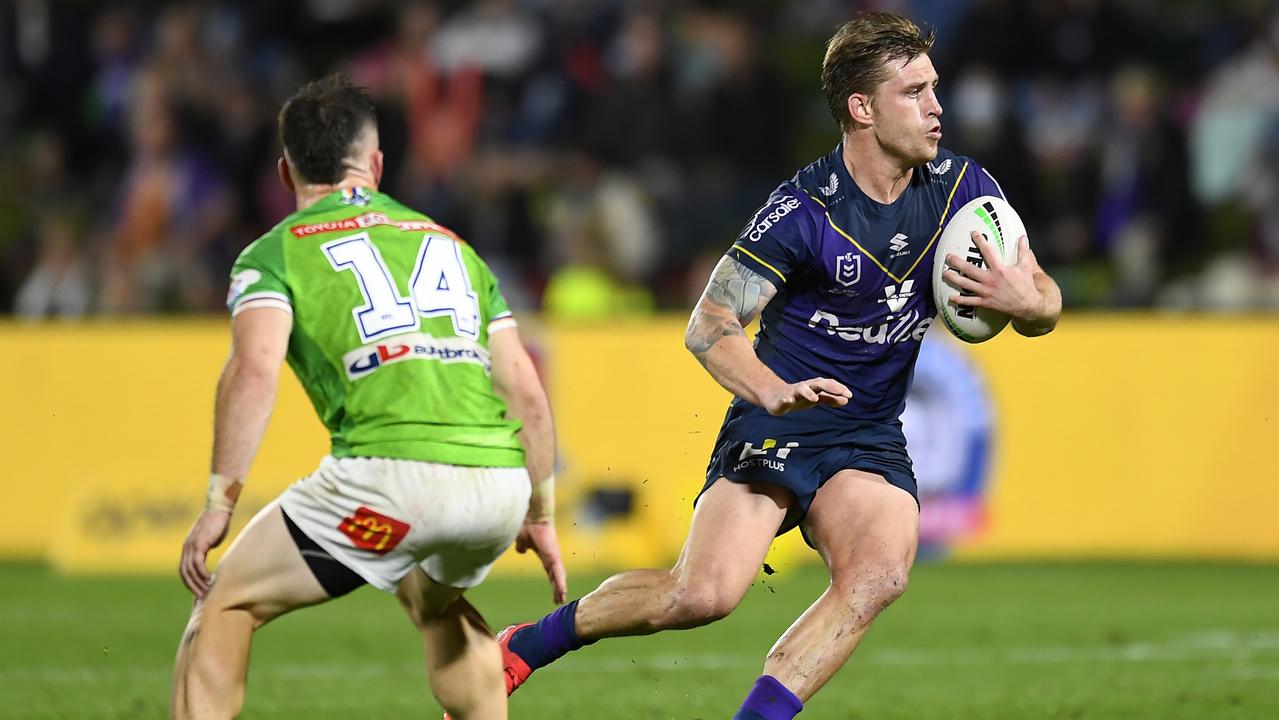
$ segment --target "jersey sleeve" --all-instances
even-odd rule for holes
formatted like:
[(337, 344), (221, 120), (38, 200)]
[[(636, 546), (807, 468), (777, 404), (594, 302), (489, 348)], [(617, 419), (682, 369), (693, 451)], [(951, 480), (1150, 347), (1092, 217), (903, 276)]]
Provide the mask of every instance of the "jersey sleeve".
[(233, 265), (227, 299), (227, 307), (233, 317), (243, 310), (253, 307), (274, 307), (293, 313), (292, 295), (285, 278), (282, 240), (279, 235), (268, 235), (260, 238), (245, 249)]
[(1009, 201), (1001, 187), (994, 177), (983, 167), (973, 160), (966, 158), (967, 166), (966, 171), (960, 181), (958, 191), (951, 208), (957, 209), (973, 199), (984, 196), (993, 196)]
[(961, 207), (969, 201), (982, 196), (993, 196), (1008, 200), (999, 184), (987, 170), (971, 159), (965, 159), (968, 166), (960, 183), (960, 187), (953, 207)]
[(501, 291), (499, 280), (486, 263), (477, 255), (473, 255), (483, 277), (480, 284), (482, 291), (481, 295), (482, 313), (487, 321), (487, 330), (489, 335), (501, 330), (511, 328), (517, 325), (507, 301)]
[(771, 195), (767, 202), (755, 214), (743, 229), (737, 240), (726, 254), (730, 257), (778, 284), (785, 283), (793, 273), (809, 264), (817, 254), (818, 232), (810, 210), (800, 197), (800, 191), (784, 184)]

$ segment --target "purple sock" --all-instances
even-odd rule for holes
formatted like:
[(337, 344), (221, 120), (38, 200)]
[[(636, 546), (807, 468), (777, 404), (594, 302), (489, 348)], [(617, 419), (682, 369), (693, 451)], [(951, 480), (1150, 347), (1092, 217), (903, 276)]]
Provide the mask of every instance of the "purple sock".
[(575, 615), (578, 601), (576, 600), (554, 610), (534, 625), (519, 630), (512, 636), (509, 647), (534, 670), (551, 663), (569, 652), (580, 648), (587, 644), (578, 639), (575, 628)]
[(768, 675), (761, 675), (732, 720), (792, 720), (803, 708), (803, 702), (776, 679)]

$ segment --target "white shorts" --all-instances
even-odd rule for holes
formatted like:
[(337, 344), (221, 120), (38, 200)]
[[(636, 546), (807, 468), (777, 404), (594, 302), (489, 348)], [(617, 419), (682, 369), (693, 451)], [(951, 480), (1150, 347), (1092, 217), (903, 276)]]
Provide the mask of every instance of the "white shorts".
[(334, 458), (326, 455), (316, 472), (290, 486), (280, 497), (281, 508), (302, 531), (338, 561), (379, 589), (391, 592), (418, 565), (433, 581), (453, 587), (468, 588), (480, 584), (500, 555), (512, 544), (527, 513), (531, 485), (525, 468), (468, 467), (383, 458)]

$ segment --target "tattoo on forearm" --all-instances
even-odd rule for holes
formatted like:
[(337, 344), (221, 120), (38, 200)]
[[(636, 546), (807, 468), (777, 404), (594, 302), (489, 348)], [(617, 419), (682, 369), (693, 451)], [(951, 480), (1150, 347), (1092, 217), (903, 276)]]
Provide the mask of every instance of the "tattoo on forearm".
[(745, 336), (745, 332), (740, 323), (727, 318), (717, 317), (709, 317), (703, 314), (695, 314), (686, 337), (686, 346), (696, 357), (704, 363), (704, 356), (714, 344), (724, 337), (736, 335)]
[(744, 326), (748, 325), (776, 294), (777, 289), (767, 278), (729, 257), (725, 257), (718, 264), (692, 316), (686, 336), (686, 345), (700, 361), (705, 362), (704, 355), (721, 338), (734, 335), (745, 336)]

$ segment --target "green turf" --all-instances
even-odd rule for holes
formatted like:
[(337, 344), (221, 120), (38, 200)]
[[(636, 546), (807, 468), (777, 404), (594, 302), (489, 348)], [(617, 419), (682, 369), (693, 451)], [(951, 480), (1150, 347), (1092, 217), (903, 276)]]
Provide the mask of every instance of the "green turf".
[[(910, 591), (880, 619), (852, 662), (810, 703), (803, 720), (895, 719), (1148, 718), (1162, 720), (1279, 718), (1279, 567), (1258, 565), (1112, 564), (925, 565), (916, 568)], [(37, 566), (0, 565), (0, 718), (151, 718), (165, 714), (172, 655), (190, 603), (175, 579), (66, 579)], [(512, 699), (512, 718), (728, 719), (758, 672), (762, 657), (775, 638), (824, 586), (819, 569), (785, 570), (756, 585), (735, 615), (706, 629), (600, 643), (541, 671)], [(418, 640), (390, 596), (365, 588), (345, 599), (281, 619), (261, 632), (256, 641), (245, 718), (439, 718), (422, 676)], [(548, 609), (547, 591), (541, 582), (491, 580), (472, 597), (495, 625), (532, 618)], [(590, 589), (598, 578), (578, 577), (570, 586), (577, 593)]]

